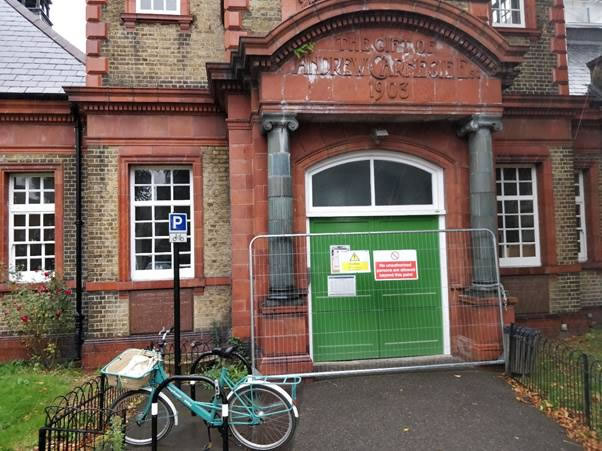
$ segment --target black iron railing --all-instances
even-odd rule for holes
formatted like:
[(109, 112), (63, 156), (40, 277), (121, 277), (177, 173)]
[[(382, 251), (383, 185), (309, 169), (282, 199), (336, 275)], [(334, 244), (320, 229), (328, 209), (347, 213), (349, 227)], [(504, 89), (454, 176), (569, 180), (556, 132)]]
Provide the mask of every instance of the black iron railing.
[[(39, 429), (39, 451), (54, 450), (98, 450), (109, 449), (108, 442), (111, 438), (110, 434), (112, 417), (119, 416), (125, 423), (124, 412), (114, 412), (110, 410), (114, 401), (124, 390), (119, 387), (109, 386), (104, 376), (100, 375), (85, 382), (65, 395), (57, 397), (50, 406), (45, 409), (46, 417), (44, 426)], [(194, 361), (201, 353), (211, 350), (212, 346), (207, 342), (181, 342), (182, 370), (186, 375)], [(165, 367), (168, 372), (173, 372), (174, 355), (173, 342), (166, 344), (164, 359)]]
[(528, 389), (537, 393), (553, 407), (568, 409), (585, 425), (602, 437), (602, 362), (561, 342), (544, 337), (538, 330), (512, 325), (505, 330), (510, 338), (506, 363), (506, 372)]

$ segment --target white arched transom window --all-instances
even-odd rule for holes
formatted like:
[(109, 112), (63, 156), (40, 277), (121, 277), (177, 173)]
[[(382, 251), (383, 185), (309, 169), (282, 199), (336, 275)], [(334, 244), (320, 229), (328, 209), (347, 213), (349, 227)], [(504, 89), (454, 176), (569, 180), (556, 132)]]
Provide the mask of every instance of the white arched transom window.
[(443, 186), (441, 169), (423, 160), (414, 157), (397, 155), (384, 152), (372, 152), (361, 154), (356, 154), (329, 160), (314, 167), (307, 172), (306, 184), (307, 188), (307, 206), (308, 216), (343, 216), (444, 214), (443, 207)]

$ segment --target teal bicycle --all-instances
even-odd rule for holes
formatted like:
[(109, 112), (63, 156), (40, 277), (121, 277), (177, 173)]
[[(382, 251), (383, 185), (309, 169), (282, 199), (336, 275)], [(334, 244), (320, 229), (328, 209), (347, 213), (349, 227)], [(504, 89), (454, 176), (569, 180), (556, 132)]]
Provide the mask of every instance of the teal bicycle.
[[(152, 443), (152, 415), (156, 417), (156, 440), (164, 439), (179, 422), (177, 410), (172, 400), (162, 391), (163, 387), (179, 402), (209, 427), (223, 429), (226, 424), (232, 434), (242, 445), (255, 450), (271, 450), (282, 446), (289, 441), (294, 434), (298, 417), (298, 412), (292, 397), (280, 385), (290, 385), (293, 395), (301, 378), (295, 377), (272, 378), (249, 374), (236, 381), (231, 378), (228, 366), (221, 367), (216, 378), (199, 375), (183, 376), (191, 379), (191, 397), (168, 378), (163, 363), (165, 339), (170, 330), (162, 332), (162, 337), (158, 348), (151, 351), (134, 349), (126, 350), (102, 369), (110, 384), (121, 386), (130, 389), (114, 401), (112, 410), (126, 415), (125, 440), (128, 445), (147, 446)], [(233, 347), (215, 349), (203, 354), (196, 359), (192, 367), (200, 372), (210, 367), (214, 369), (216, 363), (229, 362), (250, 372), (251, 367), (244, 357)], [(204, 393), (208, 395), (209, 400), (199, 401), (195, 399), (198, 386), (204, 386)], [(153, 394), (158, 402), (152, 407)]]

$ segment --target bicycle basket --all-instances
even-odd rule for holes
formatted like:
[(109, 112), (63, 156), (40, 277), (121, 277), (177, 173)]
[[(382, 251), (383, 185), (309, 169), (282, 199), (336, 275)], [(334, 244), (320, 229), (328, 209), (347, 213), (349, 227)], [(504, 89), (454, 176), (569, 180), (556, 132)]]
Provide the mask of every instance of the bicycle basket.
[(161, 359), (156, 352), (132, 348), (124, 351), (112, 360), (111, 362), (101, 369), (101, 373), (106, 375), (108, 384), (112, 386), (122, 387), (129, 390), (138, 389), (149, 385), (156, 363)]

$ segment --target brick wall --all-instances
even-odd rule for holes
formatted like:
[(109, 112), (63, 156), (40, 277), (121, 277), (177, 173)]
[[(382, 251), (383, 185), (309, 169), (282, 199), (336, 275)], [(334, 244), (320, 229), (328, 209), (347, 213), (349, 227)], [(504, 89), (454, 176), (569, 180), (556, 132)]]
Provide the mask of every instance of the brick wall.
[[(535, 42), (523, 39), (518, 39), (529, 45), (529, 49), (525, 56), (526, 61), (519, 66), (520, 73), (515, 79), (511, 87), (506, 90), (507, 93), (518, 94), (558, 94), (558, 88), (555, 84), (553, 78), (553, 70), (556, 66), (556, 55), (551, 52), (551, 41), (554, 36), (554, 25), (550, 22), (549, 11), (553, 4), (553, 0), (536, 0), (537, 29), (541, 31), (541, 35)], [(508, 39), (512, 41), (516, 39)]]
[(84, 328), (87, 339), (104, 338), (129, 335), (129, 302), (127, 298), (120, 298), (118, 292), (102, 292), (86, 293), (84, 299), (84, 314), (86, 317)]
[[(206, 148), (203, 152), (203, 203), (204, 225), (204, 272), (206, 277), (229, 277), (231, 273), (231, 235), (230, 212), (228, 152), (226, 148)], [(211, 286), (205, 288), (203, 294), (194, 295), (194, 329), (206, 331), (217, 325), (221, 327), (229, 327), (231, 314), (231, 290), (229, 286)]]
[(577, 262), (578, 246), (576, 226), (575, 203), (574, 170), (574, 155), (572, 149), (559, 149), (550, 149), (552, 168), (554, 203), (554, 211), (556, 230), (556, 242), (557, 264), (572, 264)]
[(581, 307), (580, 294), (580, 277), (579, 273), (569, 273), (567, 274), (561, 274), (553, 276), (550, 276), (550, 313), (558, 313), (578, 311)]
[(204, 272), (206, 277), (222, 277), (230, 275), (231, 267), (231, 242), (229, 182), (228, 152), (226, 148), (206, 148), (203, 152), (203, 205), (204, 227)]
[(580, 274), (580, 282), (581, 304), (582, 307), (587, 307), (602, 306), (602, 274), (598, 271), (582, 271)]
[(106, 147), (87, 148), (84, 153), (83, 172), (83, 208), (84, 226), (83, 231), (84, 253), (84, 279), (88, 282), (118, 280), (119, 237), (118, 220), (118, 150)]
[(109, 23), (108, 39), (102, 43), (101, 55), (109, 58), (109, 72), (103, 78), (103, 86), (142, 87), (163, 87), (196, 88), (206, 86), (206, 78), (205, 63), (211, 61), (221, 61), (224, 57), (223, 27), (220, 15), (220, 1), (190, 0), (190, 10), (195, 19), (189, 31), (181, 31), (179, 24), (137, 23), (134, 31), (127, 31), (121, 21), (120, 16), (124, 12), (125, 2), (121, 0), (111, 0), (103, 7), (102, 21)]
[(242, 23), (243, 29), (247, 30), (252, 34), (263, 34), (267, 33), (277, 26), (281, 21), (281, 2), (278, 0), (249, 0), (249, 9), (244, 13)]

